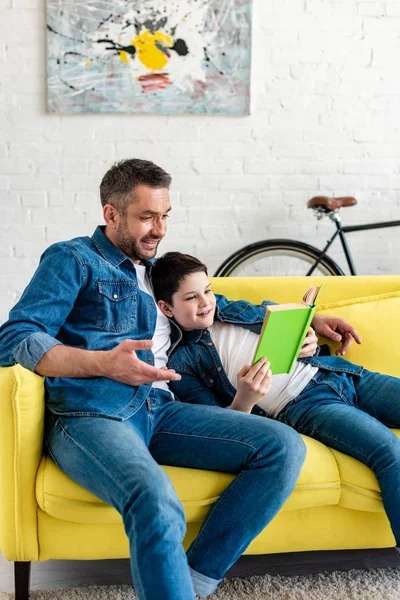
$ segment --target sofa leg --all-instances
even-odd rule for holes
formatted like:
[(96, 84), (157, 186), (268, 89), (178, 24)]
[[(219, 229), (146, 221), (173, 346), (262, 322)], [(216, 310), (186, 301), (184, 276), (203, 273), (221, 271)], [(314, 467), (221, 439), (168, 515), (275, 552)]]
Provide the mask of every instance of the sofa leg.
[(19, 562), (15, 561), (14, 564), (15, 595), (15, 600), (29, 600), (30, 596), (30, 582), (31, 562)]

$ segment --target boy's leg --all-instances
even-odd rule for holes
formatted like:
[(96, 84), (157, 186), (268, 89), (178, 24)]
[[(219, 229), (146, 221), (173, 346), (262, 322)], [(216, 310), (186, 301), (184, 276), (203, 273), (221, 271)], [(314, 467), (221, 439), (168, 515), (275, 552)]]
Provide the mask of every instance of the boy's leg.
[(202, 596), (212, 593), (228, 569), (240, 556), (252, 540), (261, 532), (277, 513), (294, 488), (305, 457), (305, 446), (299, 435), (295, 431), (276, 421), (227, 409), (201, 405), (194, 405), (171, 401), (165, 403), (150, 400), (149, 410), (155, 423), (154, 433), (149, 449), (158, 463), (238, 474), (237, 476), (211, 508), (197, 537), (188, 550), (187, 555), (197, 593)]
[(59, 418), (49, 415), (48, 421), (47, 444), (50, 453), (62, 470), (74, 480), (115, 508), (121, 513), (130, 544), (132, 576), (139, 600), (194, 600), (195, 596), (190, 572), (182, 543), (186, 528), (184, 512), (180, 502), (167, 475), (152, 457), (147, 448), (146, 440), (149, 436), (147, 412), (145, 403), (131, 420), (122, 422), (98, 417), (65, 417)]
[(359, 408), (377, 419), (382, 423), (391, 428), (400, 428), (400, 379), (395, 377), (369, 371), (364, 369), (360, 377), (354, 377), (354, 385), (356, 393), (355, 405)]
[[(319, 381), (310, 383), (302, 393), (279, 415), (279, 419), (295, 428), (299, 432), (310, 436), (329, 446), (360, 460), (374, 471), (380, 485), (383, 503), (397, 543), (400, 544), (400, 441), (394, 433), (378, 419), (385, 417), (386, 423), (394, 425), (398, 422), (400, 398), (395, 399), (393, 391), (398, 385), (398, 380), (390, 382), (379, 382), (383, 385), (382, 396), (379, 392), (378, 378), (374, 383), (370, 377), (365, 378), (365, 382), (355, 376), (325, 372), (318, 374)], [(366, 408), (376, 415), (367, 414)], [(388, 405), (393, 402), (393, 408)]]

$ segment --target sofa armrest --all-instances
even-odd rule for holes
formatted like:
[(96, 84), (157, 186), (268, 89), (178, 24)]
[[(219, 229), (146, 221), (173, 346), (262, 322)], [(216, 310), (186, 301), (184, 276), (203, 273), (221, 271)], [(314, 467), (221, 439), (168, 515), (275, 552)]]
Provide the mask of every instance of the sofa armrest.
[(36, 474), (42, 457), (44, 426), (44, 378), (18, 365), (0, 369), (0, 388), (1, 408), (0, 431), (0, 480), (1, 484), (0, 505), (0, 548), (6, 559), (16, 561), (37, 561), (39, 553), (37, 523), (37, 505), (35, 491)]

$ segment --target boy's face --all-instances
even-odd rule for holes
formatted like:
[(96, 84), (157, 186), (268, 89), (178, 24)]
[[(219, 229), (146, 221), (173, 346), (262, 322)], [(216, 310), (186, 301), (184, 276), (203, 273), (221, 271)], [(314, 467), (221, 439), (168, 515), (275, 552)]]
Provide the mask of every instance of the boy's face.
[(158, 306), (166, 316), (173, 317), (183, 330), (188, 331), (203, 329), (212, 325), (216, 307), (216, 300), (211, 288), (209, 280), (207, 276), (204, 272), (197, 272), (186, 276), (182, 281), (177, 291), (172, 298), (172, 304), (168, 304), (160, 299)]

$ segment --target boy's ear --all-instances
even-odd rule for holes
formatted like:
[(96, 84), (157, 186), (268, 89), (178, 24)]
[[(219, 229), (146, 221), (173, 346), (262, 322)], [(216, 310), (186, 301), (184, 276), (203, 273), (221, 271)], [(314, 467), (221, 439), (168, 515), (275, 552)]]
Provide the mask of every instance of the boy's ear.
[(173, 314), (169, 307), (169, 306), (165, 301), (161, 300), (157, 302), (157, 304), (162, 313), (166, 316), (170, 318), (174, 317), (173, 316)]

